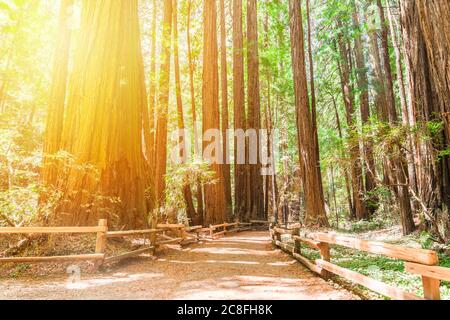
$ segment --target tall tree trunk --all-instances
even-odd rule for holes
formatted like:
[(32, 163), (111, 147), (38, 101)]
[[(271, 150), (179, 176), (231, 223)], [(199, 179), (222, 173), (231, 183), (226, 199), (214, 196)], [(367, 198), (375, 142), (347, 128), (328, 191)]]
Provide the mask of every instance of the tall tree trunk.
[[(204, 39), (203, 43), (204, 47), (203, 60), (203, 105), (202, 109), (203, 119), (203, 135), (209, 130), (218, 130), (220, 127), (219, 94), (218, 60), (217, 29), (217, 13), (215, 1), (204, 1)], [(215, 138), (216, 145), (220, 146), (219, 150), (216, 149), (214, 154), (209, 155), (205, 152), (208, 147), (210, 142), (203, 139), (204, 160), (210, 162), (210, 168), (214, 175), (216, 183), (205, 186), (205, 224), (223, 223), (227, 218), (226, 213), (226, 202), (225, 195), (224, 180), (220, 154), (222, 153), (221, 136)]]
[(387, 112), (384, 80), (383, 71), (381, 64), (380, 54), (379, 47), (378, 34), (377, 29), (369, 30), (369, 50), (370, 60), (373, 71), (373, 81), (375, 89), (374, 101), (376, 110), (376, 114), (381, 121), (389, 122), (389, 118)]
[[(246, 130), (245, 90), (244, 75), (244, 63), (243, 30), (243, 9), (242, 0), (233, 0), (233, 85), (234, 129), (236, 133), (239, 130)], [(244, 221), (247, 209), (246, 204), (245, 192), (246, 188), (246, 165), (238, 162), (238, 153), (243, 151), (238, 149), (238, 141), (235, 137), (234, 144), (235, 148), (234, 152), (235, 164), (234, 162), (235, 198), (235, 215), (239, 220)]]
[[(152, 7), (153, 11), (151, 33), (152, 42), (151, 43), (151, 51), (150, 74), (149, 103), (149, 135), (148, 142), (146, 142), (146, 154), (152, 170), (155, 169), (155, 130), (156, 132), (155, 123), (155, 114), (156, 110), (155, 106), (156, 100), (156, 83), (157, 79), (156, 70), (156, 40), (157, 10), (158, 6), (156, 0), (153, 0), (153, 5)], [(154, 175), (154, 172), (150, 173)]]
[(250, 214), (251, 218), (256, 219), (263, 219), (264, 198), (262, 197), (263, 191), (263, 181), (261, 173), (260, 154), (261, 148), (259, 130), (261, 129), (260, 98), (259, 71), (258, 29), (257, 10), (257, 0), (247, 0), (247, 34), (248, 88), (248, 102), (247, 129), (255, 129), (258, 141), (256, 149), (257, 155), (252, 155), (256, 160), (257, 164), (250, 163), (250, 197), (251, 201)]
[(229, 126), (228, 103), (228, 75), (226, 41), (226, 23), (225, 2), (224, 0), (220, 0), (220, 37), (221, 59), (221, 94), (222, 92), (221, 100), (222, 130), (223, 152), (224, 162), (223, 167), (225, 191), (228, 213), (229, 218), (228, 221), (231, 221), (233, 209), (232, 208), (231, 179), (229, 149), (229, 141), (227, 133)]
[(167, 161), (167, 137), (169, 97), (171, 54), (171, 46), (172, 24), (173, 9), (172, 0), (164, 0), (164, 9), (162, 41), (161, 62), (159, 78), (159, 94), (157, 103), (156, 118), (156, 130), (155, 145), (156, 149), (155, 164), (155, 190), (157, 206), (162, 208), (165, 204), (165, 180)]
[(432, 140), (421, 140), (417, 148), (417, 177), (419, 193), (419, 199), (424, 209), (424, 213), (428, 230), (443, 241), (450, 241), (450, 224), (445, 213), (450, 206), (450, 191), (449, 156), (445, 155), (439, 158), (437, 154), (441, 151), (447, 149), (450, 145), (448, 120), (449, 114), (449, 80), (448, 72), (449, 28), (449, 2), (432, 0), (425, 2), (421, 0), (412, 2), (401, 0), (401, 22), (406, 69), (409, 83), (410, 97), (408, 105), (411, 122), (416, 124), (427, 131), (427, 121), (443, 121), (444, 129), (438, 136), (434, 136)]
[[(396, 185), (392, 187), (399, 201), (399, 206), (401, 217), (403, 234), (407, 235), (413, 232), (415, 228), (408, 185), (409, 185), (409, 180), (407, 168), (404, 160), (405, 156), (403, 153), (394, 157), (391, 160), (394, 167), (394, 174), (396, 181)], [(391, 68), (389, 53), (389, 46), (388, 38), (389, 32), (387, 22), (385, 18), (384, 9), (382, 5), (381, 0), (377, 0), (382, 27), (381, 31), (383, 64), (384, 68), (386, 83), (385, 81), (386, 86), (385, 90), (387, 99), (386, 99), (389, 118), (389, 124), (394, 125), (398, 123), (398, 117), (396, 107)]]
[[(344, 168), (345, 187), (346, 185), (347, 200), (349, 212), (349, 217), (351, 218), (355, 215), (353, 206), (352, 195), (350, 185), (350, 178), (348, 172)], [(339, 136), (341, 143), (344, 141), (343, 138), (342, 128), (339, 114), (335, 97), (331, 94), (334, 109), (335, 113), (336, 123), (338, 131)]]
[(347, 123), (349, 130), (349, 137), (351, 145), (350, 149), (351, 163), (352, 193), (353, 199), (354, 217), (358, 219), (363, 219), (367, 218), (367, 208), (365, 203), (363, 200), (363, 187), (361, 163), (359, 158), (360, 154), (357, 128), (354, 114), (355, 110), (354, 105), (354, 100), (353, 89), (350, 82), (350, 76), (351, 72), (349, 58), (349, 49), (345, 40), (339, 34), (338, 42), (341, 59), (339, 66), (341, 78), (341, 83), (345, 106)]
[(141, 228), (147, 226), (147, 215), (152, 209), (152, 203), (146, 199), (146, 191), (150, 184), (146, 174), (147, 164), (143, 155), (142, 135), (143, 109), (147, 107), (147, 100), (139, 25), (137, 0), (111, 0), (107, 1), (84, 1), (73, 70), (69, 88), (67, 110), (61, 140), (62, 149), (73, 155), (75, 165), (61, 166), (58, 175), (63, 178), (59, 186), (64, 193), (64, 199), (51, 223), (67, 225), (84, 225), (97, 224), (99, 218), (106, 218), (111, 211), (109, 219), (113, 227)]
[[(182, 148), (184, 152), (188, 153), (187, 147), (186, 136), (184, 136), (185, 125), (183, 111), (183, 106), (181, 88), (180, 68), (179, 57), (178, 32), (178, 7), (177, 0), (173, 0), (173, 37), (175, 80), (176, 92), (178, 120), (178, 128), (184, 135), (180, 135), (180, 139), (179, 143)], [(192, 196), (192, 191), (190, 186), (187, 181), (186, 185), (182, 186), (183, 190), (183, 195), (185, 202), (186, 206), (187, 216), (190, 222), (194, 222), (196, 218), (196, 214)], [(180, 157), (185, 164), (187, 155), (180, 151)]]
[[(361, 34), (357, 31), (354, 41), (355, 49), (355, 56), (357, 71), (358, 88), (360, 93), (360, 108), (362, 124), (367, 125), (369, 124), (370, 114), (369, 100), (368, 83), (363, 47), (363, 40)], [(375, 163), (372, 148), (372, 144), (368, 141), (363, 144), (363, 151), (366, 169), (365, 172), (365, 190), (367, 194), (371, 195), (375, 188)], [(353, 1), (353, 8), (354, 10), (352, 16), (354, 29), (359, 31), (360, 27), (360, 21), (357, 7)], [(367, 206), (368, 214), (367, 219), (375, 212), (377, 207), (376, 205), (377, 199), (370, 195), (371, 199)]]
[[(400, 93), (400, 97), (402, 114), (402, 124), (406, 126), (410, 125), (409, 115), (408, 110), (406, 93), (405, 89), (403, 67), (402, 59), (399, 42), (397, 34), (399, 27), (396, 21), (393, 16), (392, 9), (388, 2), (387, 8), (390, 31), (392, 42), (394, 49), (396, 60), (397, 80)], [(415, 165), (415, 159), (413, 149), (414, 151), (414, 145), (413, 135), (408, 136), (408, 149), (410, 150), (406, 154), (408, 169), (409, 183), (410, 187), (414, 193), (418, 193)]]
[(314, 75), (314, 64), (312, 52), (311, 26), (310, 11), (310, 1), (306, 0), (307, 26), (308, 24), (308, 54), (310, 69), (310, 86), (311, 104), (311, 108), (312, 122), (314, 134), (314, 140), (316, 155), (318, 161), (317, 166), (317, 173), (319, 176), (321, 193), (323, 194), (323, 188), (321, 176), (320, 156), (319, 151), (320, 147), (318, 138), (317, 115), (316, 97)]
[(56, 184), (57, 162), (51, 157), (61, 149), (61, 136), (63, 127), (66, 92), (68, 73), (69, 53), (71, 41), (71, 30), (69, 24), (69, 12), (73, 4), (73, 0), (62, 0), (60, 10), (58, 28), (59, 32), (56, 42), (56, 47), (53, 64), (52, 84), (48, 109), (43, 151), (44, 153), (43, 165), (41, 174), (41, 178), (45, 185), (51, 185)]
[[(192, 120), (194, 136), (194, 149), (196, 158), (201, 156), (201, 150), (199, 144), (199, 139), (197, 123), (196, 98), (195, 94), (194, 75), (194, 65), (192, 56), (190, 28), (191, 24), (191, 20), (192, 0), (188, 0), (187, 9), (187, 40), (188, 52), (189, 74), (190, 84), (191, 104)], [(196, 219), (194, 222), (195, 225), (203, 225), (203, 216), (204, 214), (203, 209), (204, 205), (203, 192), (203, 187), (199, 181), (197, 184), (196, 198), (197, 202), (197, 214)]]
[(308, 96), (307, 81), (305, 63), (305, 54), (303, 38), (303, 31), (300, 0), (290, 0), (289, 5), (292, 57), (292, 62), (294, 77), (295, 103), (296, 105), (299, 151), (300, 155), (300, 165), (303, 166), (303, 184), (305, 196), (305, 205), (306, 211), (305, 224), (316, 224), (324, 226), (328, 226), (328, 220), (325, 211), (324, 197), (320, 189), (320, 178), (317, 173), (317, 165), (318, 161), (314, 143), (314, 135), (310, 108)]
[(389, 31), (386, 22), (384, 13), (384, 9), (382, 5), (381, 0), (377, 0), (377, 5), (379, 9), (380, 18), (381, 22), (381, 39), (382, 57), (385, 79), (385, 89), (387, 108), (390, 122), (396, 122), (398, 118), (396, 109), (395, 104), (395, 98), (391, 65), (389, 54), (389, 46), (388, 37)]

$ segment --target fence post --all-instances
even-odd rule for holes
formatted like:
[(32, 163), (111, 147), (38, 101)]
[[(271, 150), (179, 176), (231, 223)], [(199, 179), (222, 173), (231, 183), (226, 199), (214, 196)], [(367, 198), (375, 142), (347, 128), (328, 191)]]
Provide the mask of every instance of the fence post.
[(214, 230), (212, 225), (210, 223), (210, 237), (213, 238), (214, 234)]
[(186, 238), (186, 236), (185, 227), (181, 227), (183, 228), (180, 228), (180, 238), (182, 239), (181, 242), (182, 244), (183, 242)]
[(282, 242), (281, 233), (277, 232), (279, 231), (274, 230), (275, 234), (275, 245), (278, 240), (280, 243)]
[(301, 241), (299, 239), (295, 238), (294, 239), (294, 253), (301, 254)]
[(224, 235), (228, 234), (227, 233), (227, 225), (225, 221), (224, 223)]
[(424, 298), (428, 300), (440, 300), (440, 280), (431, 278), (430, 277), (422, 276), (422, 281), (424, 292)]
[[(154, 256), (156, 255), (157, 239), (157, 233), (151, 233), (150, 236), (150, 245), (153, 246), (152, 255)], [(157, 211), (155, 209), (151, 217), (150, 226), (153, 229), (157, 229), (158, 225)]]
[[(105, 227), (105, 229), (106, 230), (97, 232), (96, 245), (96, 247), (95, 252), (101, 254), (105, 254), (106, 246), (106, 240), (107, 242), (106, 234), (108, 230), (107, 220), (105, 219), (100, 219), (98, 225), (100, 227)], [(101, 264), (100, 265), (104, 262), (103, 261), (99, 263)]]
[[(321, 259), (325, 261), (330, 262), (330, 249), (328, 243), (321, 242), (320, 245), (320, 251)], [(322, 271), (322, 276), (327, 279), (331, 277), (331, 273), (325, 270)]]

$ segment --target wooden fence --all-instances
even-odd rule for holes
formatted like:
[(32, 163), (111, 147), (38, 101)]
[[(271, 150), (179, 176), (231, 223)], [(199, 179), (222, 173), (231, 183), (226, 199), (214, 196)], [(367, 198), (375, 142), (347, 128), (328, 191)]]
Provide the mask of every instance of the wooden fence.
[[(0, 228), (0, 235), (23, 234), (73, 234), (96, 233), (96, 242), (95, 253), (91, 254), (60, 256), (32, 257), (10, 257), (0, 258), (0, 263), (21, 263), (28, 262), (32, 263), (43, 262), (76, 261), (94, 261), (97, 266), (141, 255), (141, 254), (151, 252), (154, 254), (158, 247), (170, 244), (178, 244), (182, 245), (197, 241), (201, 238), (200, 235), (206, 232), (212, 238), (231, 233), (248, 230), (252, 229), (252, 223), (242, 223), (238, 222), (230, 223), (225, 223), (218, 225), (212, 225), (208, 228), (204, 228), (200, 226), (187, 227), (182, 224), (158, 224), (156, 229), (135, 230), (123, 231), (109, 231), (108, 228), (107, 220), (99, 220), (98, 226), (90, 227), (30, 227), (8, 228)], [(106, 251), (108, 239), (136, 237), (137, 236), (144, 237), (144, 246), (136, 250), (126, 252), (116, 256), (106, 257)], [(149, 241), (146, 244), (147, 236)]]
[[(121, 231), (108, 231), (107, 220), (101, 219), (96, 227), (30, 227), (8, 228), (0, 228), (0, 235), (23, 234), (73, 234), (96, 233), (96, 245), (94, 254), (88, 254), (61, 256), (29, 257), (10, 257), (0, 258), (0, 263), (21, 263), (28, 262), (32, 263), (45, 262), (78, 261), (82, 260), (87, 261), (95, 261), (97, 266), (105, 263), (109, 263), (137, 256), (149, 252), (154, 253), (159, 246), (177, 243), (182, 244), (193, 241), (197, 241), (199, 239), (198, 235), (193, 235), (201, 226), (187, 228), (183, 225), (179, 224), (158, 224), (156, 229)], [(116, 256), (106, 257), (106, 250), (108, 239), (135, 237), (137, 236), (143, 236), (145, 241), (147, 236), (149, 239), (149, 245), (144, 244), (142, 248), (121, 254)]]
[[(271, 229), (271, 234), (274, 245), (279, 247), (291, 254), (300, 262), (314, 272), (325, 278), (329, 278), (332, 274), (340, 276), (390, 298), (401, 300), (414, 300), (423, 298), (395, 287), (353, 271), (341, 267), (331, 263), (330, 249), (329, 245), (337, 245), (374, 254), (381, 255), (405, 261), (405, 270), (408, 272), (421, 275), (424, 293), (424, 298), (428, 300), (440, 300), (440, 280), (450, 281), (450, 268), (445, 268), (436, 266), (439, 262), (436, 252), (430, 250), (402, 247), (380, 242), (362, 240), (354, 238), (325, 233), (315, 233), (306, 238), (298, 236), (298, 229), (285, 229), (276, 227)], [(301, 243), (311, 248), (319, 251), (321, 258), (313, 261), (302, 255), (301, 250)], [(294, 244), (282, 242), (282, 234), (290, 234)]]
[(262, 225), (260, 224), (267, 225), (268, 228), (269, 223), (265, 221), (250, 221), (249, 223), (237, 222), (232, 223), (228, 223), (224, 222), (223, 224), (214, 225), (210, 225), (210, 227), (208, 228), (203, 228), (203, 231), (209, 231), (209, 234), (210, 238), (216, 238), (219, 236), (237, 232), (247, 231), (253, 229), (255, 225)]
[(94, 227), (26, 227), (16, 228), (12, 227), (4, 228), (0, 228), (0, 235), (9, 234), (74, 234), (95, 233), (97, 234), (96, 243), (95, 254), (72, 255), (66, 256), (36, 257), (12, 257), (0, 258), (0, 263), (13, 263), (34, 262), (32, 263), (41, 262), (51, 262), (84, 260), (88, 261), (91, 260), (96, 261), (97, 264), (102, 262), (105, 258), (105, 240), (108, 229), (106, 220), (100, 220), (98, 226)]

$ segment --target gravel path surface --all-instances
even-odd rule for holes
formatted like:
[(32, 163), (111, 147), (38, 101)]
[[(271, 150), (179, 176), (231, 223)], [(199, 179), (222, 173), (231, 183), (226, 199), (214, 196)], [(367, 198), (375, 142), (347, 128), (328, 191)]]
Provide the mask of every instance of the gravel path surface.
[(326, 300), (351, 299), (360, 299), (351, 293), (314, 275), (286, 254), (272, 247), (267, 232), (244, 232), (236, 235), (215, 240), (202, 241), (184, 248), (172, 246), (159, 251), (156, 259), (148, 256), (143, 256), (123, 263), (103, 273), (85, 275), (81, 274), (81, 279), (69, 284), (65, 277), (51, 277), (0, 281), (0, 299), (187, 299), (228, 299), (232, 300), (259, 299), (322, 299)]

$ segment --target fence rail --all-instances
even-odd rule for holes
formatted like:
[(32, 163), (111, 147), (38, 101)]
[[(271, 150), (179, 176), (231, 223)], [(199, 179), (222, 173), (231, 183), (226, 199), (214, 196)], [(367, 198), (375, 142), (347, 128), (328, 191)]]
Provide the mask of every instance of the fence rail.
[[(183, 225), (179, 224), (158, 224), (156, 229), (135, 230), (121, 231), (109, 231), (106, 219), (99, 220), (98, 226), (88, 227), (36, 227), (0, 228), (0, 235), (13, 234), (72, 234), (93, 233), (97, 234), (94, 254), (86, 254), (59, 256), (29, 257), (8, 257), (0, 258), (0, 263), (21, 263), (28, 262), (33, 263), (52, 262), (90, 260), (95, 261), (97, 266), (99, 266), (104, 263), (108, 263), (137, 256), (147, 252), (154, 252), (158, 246), (176, 243), (181, 243), (186, 240), (198, 240), (198, 237), (192, 236), (189, 232), (198, 230), (199, 226), (192, 228), (187, 228)], [(148, 235), (150, 239), (150, 244), (143, 248), (121, 254), (116, 256), (106, 257), (106, 249), (108, 239), (141, 236), (146, 236)], [(175, 232), (176, 238), (167, 236), (165, 232)], [(157, 240), (157, 235), (165, 236), (162, 240)]]
[[(261, 223), (261, 221), (246, 223), (237, 222), (229, 223), (225, 222), (219, 225), (212, 225), (206, 229), (201, 226), (186, 227), (184, 224), (157, 224), (156, 229), (133, 230), (121, 231), (109, 231), (106, 218), (99, 221), (97, 226), (83, 227), (34, 227), (0, 228), (0, 235), (15, 234), (73, 234), (96, 233), (95, 253), (74, 255), (35, 257), (8, 257), (0, 258), (0, 263), (19, 263), (28, 262), (33, 263), (50, 262), (90, 260), (95, 262), (97, 266), (137, 256), (149, 252), (155, 253), (158, 247), (170, 244), (178, 244), (182, 245), (192, 242), (199, 241), (201, 233), (208, 233), (212, 238), (234, 232), (238, 232), (252, 229), (253, 223)], [(114, 256), (106, 257), (106, 251), (108, 240), (118, 238), (136, 237), (139, 236), (149, 237), (149, 243), (144, 245), (142, 248)]]
[[(296, 235), (292, 229), (275, 227), (271, 229), (271, 233), (273, 244), (293, 255), (297, 260), (314, 272), (326, 278), (333, 274), (340, 276), (390, 298), (402, 300), (424, 299), (433, 300), (440, 300), (440, 280), (450, 281), (450, 268), (436, 266), (439, 262), (436, 252), (431, 250), (403, 247), (380, 242), (363, 240), (355, 238), (325, 233), (313, 233), (307, 238)], [(424, 298), (415, 295), (377, 280), (371, 278), (354, 271), (346, 269), (331, 263), (330, 249), (329, 245), (337, 245), (374, 254), (381, 255), (405, 261), (405, 271), (415, 274), (421, 274), (424, 294)], [(311, 260), (301, 254), (301, 243), (313, 249), (319, 250), (321, 259)], [(282, 242), (282, 235), (290, 235), (295, 245)]]
[[(210, 238), (215, 238), (221, 235), (225, 235), (231, 233), (252, 230), (254, 225), (257, 225), (263, 223), (263, 221), (255, 220), (253, 220), (248, 223), (240, 222), (227, 223), (227, 222), (221, 223), (223, 224), (212, 225), (211, 224), (209, 228), (204, 228), (203, 231), (209, 231), (210, 235)], [(268, 221), (264, 221), (264, 225), (269, 225)], [(220, 230), (218, 231), (216, 233), (216, 230)]]

